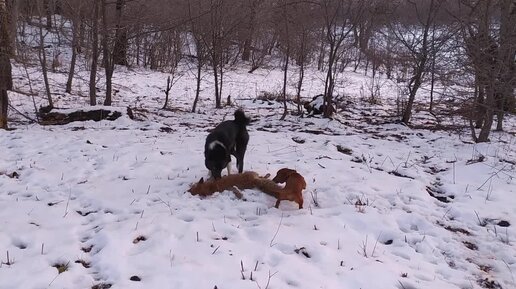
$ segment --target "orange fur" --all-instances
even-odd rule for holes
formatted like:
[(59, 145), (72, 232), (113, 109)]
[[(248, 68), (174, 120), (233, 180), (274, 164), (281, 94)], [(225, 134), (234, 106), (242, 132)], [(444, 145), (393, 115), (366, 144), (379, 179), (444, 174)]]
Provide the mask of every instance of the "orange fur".
[(283, 200), (287, 200), (296, 202), (299, 206), (300, 210), (303, 206), (303, 197), (302, 192), (306, 187), (306, 183), (304, 178), (297, 171), (287, 168), (283, 168), (278, 171), (276, 175), (273, 179), (274, 182), (279, 183), (286, 183), (284, 187), (277, 198), (277, 201), (275, 207), (279, 207), (280, 201)]
[(266, 178), (262, 178), (255, 172), (248, 171), (243, 173), (224, 176), (219, 179), (213, 179), (206, 181), (202, 179), (196, 184), (193, 185), (188, 191), (193, 195), (207, 196), (217, 192), (222, 192), (226, 190), (232, 190), (239, 199), (242, 195), (234, 190), (235, 187), (242, 190), (245, 189), (251, 189), (256, 188), (276, 198), (282, 188), (272, 181)]
[[(199, 182), (193, 185), (188, 191), (193, 195), (207, 196), (217, 192), (222, 192), (226, 190), (231, 190), (240, 199), (243, 195), (237, 190), (252, 189), (258, 189), (267, 194), (276, 198), (277, 200), (275, 207), (278, 208), (281, 201), (286, 200), (293, 201), (297, 203), (301, 209), (303, 205), (303, 201), (302, 190), (306, 188), (306, 184), (304, 178), (294, 170), (286, 169), (282, 169), (277, 172), (276, 177), (272, 180), (268, 179), (269, 173), (265, 177), (261, 177), (255, 172), (249, 171), (239, 174), (228, 175), (218, 179), (211, 179), (205, 182), (202, 178)], [(286, 182), (285, 187), (281, 187), (276, 183), (282, 183)]]

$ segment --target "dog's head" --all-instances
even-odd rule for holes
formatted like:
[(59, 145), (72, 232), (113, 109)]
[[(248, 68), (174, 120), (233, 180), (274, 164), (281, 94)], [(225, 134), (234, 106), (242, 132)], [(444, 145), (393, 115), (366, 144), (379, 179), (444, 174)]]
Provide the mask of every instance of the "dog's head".
[(273, 180), (276, 183), (283, 183), (287, 181), (287, 180), (292, 174), (297, 173), (297, 171), (292, 169), (287, 168), (283, 168), (279, 170)]

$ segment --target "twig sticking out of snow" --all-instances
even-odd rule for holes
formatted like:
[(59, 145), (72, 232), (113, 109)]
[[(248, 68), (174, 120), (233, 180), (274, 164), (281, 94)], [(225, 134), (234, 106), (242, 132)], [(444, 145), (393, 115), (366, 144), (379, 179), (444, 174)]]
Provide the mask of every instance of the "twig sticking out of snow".
[(68, 214), (68, 209), (69, 203), (71, 196), (71, 188), (69, 194), (68, 199), (66, 204), (65, 211), (63, 217), (63, 218), (67, 216), (66, 215)]
[(283, 218), (283, 214), (282, 212), (281, 218), (276, 231), (273, 237), (270, 242), (270, 247), (272, 247), (277, 243), (274, 243), (275, 238), (276, 238), (281, 226)]
[[(263, 289), (268, 289), (268, 288), (270, 284), (270, 280), (271, 282), (272, 277), (278, 273), (278, 271), (277, 271), (274, 273), (272, 275), (269, 269), (268, 275), (268, 279), (266, 284), (264, 288)], [(262, 289), (262, 288), (256, 280), (255, 282), (257, 285), (259, 289)]]

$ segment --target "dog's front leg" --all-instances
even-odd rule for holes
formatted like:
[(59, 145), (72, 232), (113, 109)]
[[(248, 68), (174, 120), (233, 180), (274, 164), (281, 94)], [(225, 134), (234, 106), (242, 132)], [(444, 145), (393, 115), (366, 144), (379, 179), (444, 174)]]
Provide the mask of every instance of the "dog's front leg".
[(231, 173), (231, 162), (232, 161), (228, 162), (226, 167), (228, 175), (232, 174)]
[(243, 171), (243, 165), (244, 157), (244, 153), (238, 153), (236, 157), (237, 159), (237, 168), (239, 173), (242, 173)]

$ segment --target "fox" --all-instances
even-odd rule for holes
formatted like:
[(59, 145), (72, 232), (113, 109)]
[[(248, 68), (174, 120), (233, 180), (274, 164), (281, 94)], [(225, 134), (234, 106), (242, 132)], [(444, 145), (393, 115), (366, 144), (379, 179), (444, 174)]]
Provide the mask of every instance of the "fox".
[[(257, 189), (277, 199), (275, 206), (277, 209), (282, 200), (288, 200), (296, 202), (301, 210), (303, 204), (303, 200), (301, 191), (306, 187), (306, 183), (301, 190), (296, 184), (300, 181), (296, 180), (288, 180), (285, 187), (280, 186), (277, 181), (269, 179), (270, 173), (262, 177), (258, 173), (251, 171), (247, 171), (242, 173), (224, 176), (218, 179), (212, 179), (205, 181), (202, 177), (198, 183), (192, 185), (188, 191), (193, 195), (207, 196), (215, 193), (216, 192), (222, 192), (226, 190), (232, 191), (238, 199), (241, 199), (243, 195), (239, 190), (250, 189)], [(288, 177), (288, 176), (280, 170), (274, 179), (281, 180)], [(295, 179), (301, 178), (304, 184), (304, 178), (295, 172), (298, 176), (294, 175)]]
[(275, 208), (278, 208), (281, 200), (289, 200), (298, 203), (299, 209), (303, 209), (303, 197), (302, 192), (306, 187), (306, 183), (304, 177), (295, 170), (287, 168), (283, 168), (278, 171), (276, 175), (272, 180), (273, 182), (278, 183), (285, 183), (285, 186), (282, 190), (277, 200)]
[(247, 171), (242, 173), (229, 175), (216, 179), (211, 179), (206, 181), (202, 178), (188, 190), (193, 195), (207, 196), (217, 192), (222, 192), (226, 190), (231, 190), (239, 200), (243, 197), (239, 190), (250, 189), (258, 189), (269, 195), (278, 198), (283, 188), (268, 178), (269, 174), (264, 177), (260, 177), (258, 173), (250, 171)]

